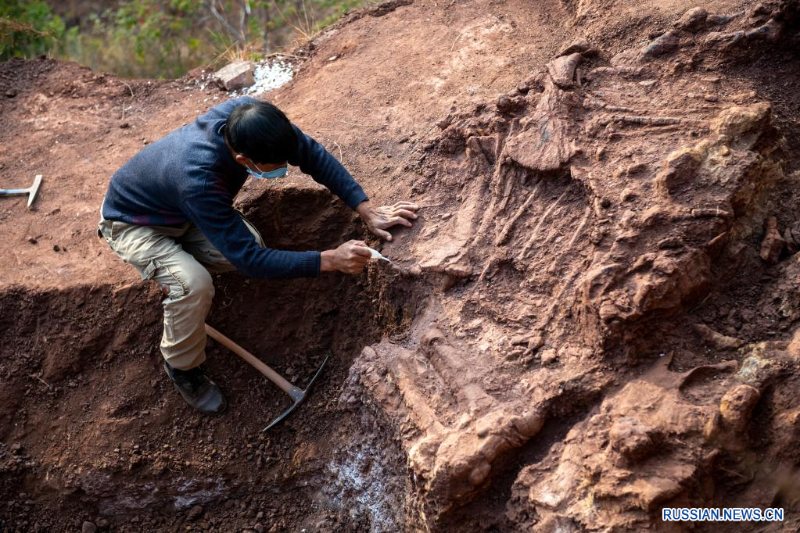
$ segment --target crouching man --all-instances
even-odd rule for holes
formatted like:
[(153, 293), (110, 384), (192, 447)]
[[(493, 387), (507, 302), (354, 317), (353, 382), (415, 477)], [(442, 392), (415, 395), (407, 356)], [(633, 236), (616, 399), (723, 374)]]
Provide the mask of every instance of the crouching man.
[(215, 292), (210, 273), (238, 270), (248, 276), (266, 278), (316, 277), (322, 272), (361, 273), (370, 258), (370, 251), (362, 241), (349, 241), (329, 251), (287, 251), (268, 248), (256, 230), (233, 206), (233, 200), (249, 175), (257, 179), (275, 179), (285, 176), (290, 163), (329, 189), (359, 214), (371, 232), (387, 241), (392, 239), (387, 229), (396, 225), (411, 226), (418, 206), (408, 202), (373, 208), (362, 188), (334, 156), (289, 121), (283, 112), (269, 103), (246, 97), (223, 103), (139, 152), (113, 175), (102, 205), (98, 232), (124, 261), (134, 266), (143, 278), (157, 281), (166, 295), (163, 301), (163, 333), (160, 346), (166, 372), (188, 404), (204, 413), (220, 413), (227, 404), (218, 386), (204, 374), (206, 336), (204, 325)]

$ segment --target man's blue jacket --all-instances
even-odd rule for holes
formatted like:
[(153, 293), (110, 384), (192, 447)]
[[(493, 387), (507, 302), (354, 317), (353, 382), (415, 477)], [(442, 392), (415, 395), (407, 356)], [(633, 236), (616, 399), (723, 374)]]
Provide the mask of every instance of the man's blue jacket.
[[(247, 96), (227, 101), (213, 108), (190, 124), (176, 130), (140, 151), (113, 175), (102, 206), (102, 216), (106, 219), (147, 226), (177, 226), (190, 222), (196, 225), (216, 248), (240, 271), (249, 276), (271, 278), (305, 277), (318, 276), (320, 269), (320, 251), (293, 252), (260, 247), (233, 206), (233, 200), (243, 185), (248, 175), (244, 167), (235, 162), (223, 139), (222, 127), (235, 107), (255, 100)], [(288, 162), (328, 188), (353, 209), (368, 198), (362, 188), (342, 165), (318, 143), (294, 125), (298, 140), (297, 150), (288, 156)]]

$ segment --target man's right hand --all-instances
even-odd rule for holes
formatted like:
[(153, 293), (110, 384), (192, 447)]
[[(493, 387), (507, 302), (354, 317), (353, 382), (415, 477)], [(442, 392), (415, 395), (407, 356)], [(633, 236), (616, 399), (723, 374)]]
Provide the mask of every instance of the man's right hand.
[(341, 245), (333, 250), (329, 250), (321, 252), (321, 265), (320, 270), (323, 272), (337, 271), (349, 274), (357, 274), (362, 271), (371, 258), (371, 252), (364, 241), (352, 240)]

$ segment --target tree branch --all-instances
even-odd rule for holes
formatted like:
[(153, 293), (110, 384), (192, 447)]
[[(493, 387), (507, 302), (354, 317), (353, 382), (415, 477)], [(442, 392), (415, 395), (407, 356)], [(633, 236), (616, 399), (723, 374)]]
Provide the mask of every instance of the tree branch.
[(221, 23), (223, 27), (232, 37), (238, 44), (244, 44), (246, 39), (245, 34), (241, 31), (236, 29), (218, 9), (216, 0), (209, 0), (207, 4), (212, 15)]

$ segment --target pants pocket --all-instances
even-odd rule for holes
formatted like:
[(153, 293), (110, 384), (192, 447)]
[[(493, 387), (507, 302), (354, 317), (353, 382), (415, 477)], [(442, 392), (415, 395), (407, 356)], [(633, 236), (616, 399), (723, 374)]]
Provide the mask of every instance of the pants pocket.
[(155, 280), (163, 287), (167, 287), (168, 291), (167, 297), (173, 300), (180, 298), (188, 294), (189, 290), (188, 283), (180, 273), (180, 269), (164, 265), (158, 260), (151, 260), (141, 272), (142, 280)]
[(106, 240), (106, 242), (110, 244), (112, 239), (111, 226), (111, 221), (105, 220), (101, 220), (98, 224), (97, 230), (98, 236)]
[(104, 238), (113, 249), (113, 243), (117, 238), (122, 228), (122, 223), (117, 221), (105, 220), (100, 221), (97, 232), (99, 237)]

